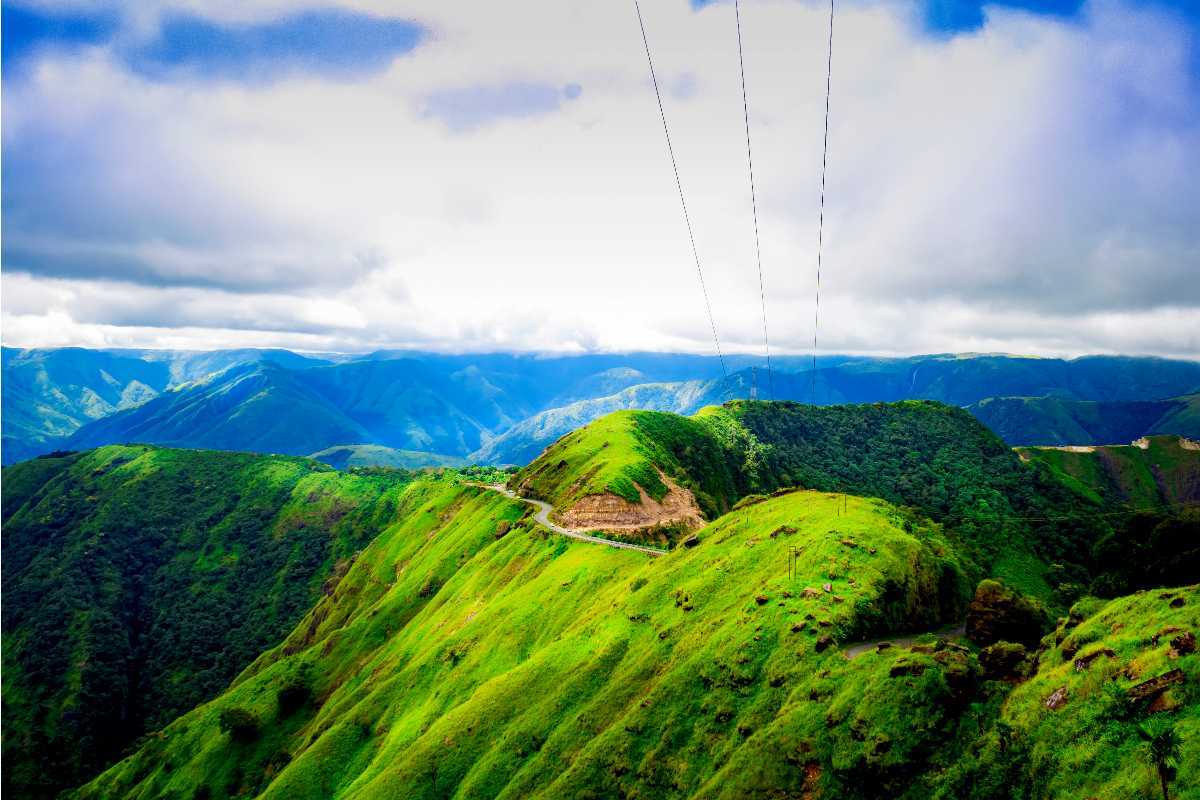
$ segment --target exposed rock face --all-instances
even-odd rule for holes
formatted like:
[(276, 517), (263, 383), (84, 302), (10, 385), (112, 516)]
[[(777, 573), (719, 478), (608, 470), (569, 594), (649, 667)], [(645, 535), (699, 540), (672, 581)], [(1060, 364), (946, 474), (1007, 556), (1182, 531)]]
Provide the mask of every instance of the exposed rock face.
[(1147, 680), (1132, 687), (1127, 692), (1127, 696), (1134, 701), (1152, 700), (1156, 698), (1172, 686), (1185, 683), (1186, 675), (1182, 670), (1177, 668), (1154, 678)]
[(1044, 610), (1033, 601), (1013, 591), (998, 581), (984, 580), (979, 585), (968, 609), (966, 624), (966, 636), (981, 647), (1000, 641), (1016, 642), (1035, 649), (1048, 622)]
[(614, 494), (608, 493), (587, 496), (579, 500), (574, 506), (562, 513), (559, 522), (566, 527), (582, 530), (598, 530), (620, 532), (636, 531), (663, 526), (680, 524), (689, 529), (700, 528), (705, 522), (693, 495), (660, 472), (659, 476), (669, 490), (661, 502), (653, 500), (639, 485), (640, 502), (633, 504)]

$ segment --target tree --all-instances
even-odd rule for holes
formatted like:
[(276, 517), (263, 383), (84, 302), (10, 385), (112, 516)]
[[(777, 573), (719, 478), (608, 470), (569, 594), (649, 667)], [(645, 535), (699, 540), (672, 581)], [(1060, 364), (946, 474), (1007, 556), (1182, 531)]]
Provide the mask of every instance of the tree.
[(1137, 729), (1141, 738), (1148, 743), (1148, 753), (1152, 764), (1157, 771), (1162, 791), (1163, 800), (1169, 800), (1168, 784), (1175, 779), (1180, 751), (1180, 738), (1172, 726), (1166, 726), (1157, 731), (1152, 731), (1144, 727)]

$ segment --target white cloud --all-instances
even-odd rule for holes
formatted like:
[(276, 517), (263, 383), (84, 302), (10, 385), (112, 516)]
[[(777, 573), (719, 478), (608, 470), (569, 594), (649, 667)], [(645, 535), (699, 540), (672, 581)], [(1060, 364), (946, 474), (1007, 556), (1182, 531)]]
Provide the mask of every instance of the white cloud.
[[(326, 350), (410, 346), (456, 349), (708, 349), (711, 341), (632, 8), (604, 3), (544, 2), (520, 4), (387, 4), (387, 13), (419, 19), (434, 32), (432, 39), (383, 73), (354, 83), (300, 77), (269, 86), (151, 83), (130, 74), (104, 49), (54, 56), (4, 92), (5, 200), (4, 343), (175, 346), (274, 345)], [(1152, 13), (1115, 2), (1093, 2), (1084, 20), (1068, 22), (996, 10), (978, 33), (941, 40), (921, 33), (902, 4), (844, 5), (836, 29), (821, 345), (826, 350), (888, 352), (999, 350), (1046, 353), (1131, 351), (1200, 356), (1200, 112), (1184, 32)], [(732, 9), (675, 2), (643, 7), (719, 331), (728, 350), (758, 348), (761, 335)], [(781, 350), (802, 351), (811, 344), (826, 12), (819, 4), (747, 2), (743, 18), (772, 342)], [(496, 86), (577, 86), (583, 92), (537, 115), (504, 115), (454, 132), (428, 114), (428, 97), (463, 97)], [(199, 5), (194, 10), (225, 19), (270, 17), (278, 3)]]

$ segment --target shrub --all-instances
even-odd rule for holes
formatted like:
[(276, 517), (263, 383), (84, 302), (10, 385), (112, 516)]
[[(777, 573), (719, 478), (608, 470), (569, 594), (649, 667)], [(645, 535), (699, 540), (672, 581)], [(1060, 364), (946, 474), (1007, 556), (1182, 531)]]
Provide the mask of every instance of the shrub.
[(222, 710), (219, 716), (219, 727), (222, 733), (228, 733), (234, 741), (249, 742), (257, 738), (260, 730), (260, 720), (251, 712), (241, 707), (233, 707)]
[(280, 718), (287, 718), (307, 705), (312, 698), (313, 694), (311, 687), (301, 680), (295, 679), (280, 687), (277, 693), (277, 701)]

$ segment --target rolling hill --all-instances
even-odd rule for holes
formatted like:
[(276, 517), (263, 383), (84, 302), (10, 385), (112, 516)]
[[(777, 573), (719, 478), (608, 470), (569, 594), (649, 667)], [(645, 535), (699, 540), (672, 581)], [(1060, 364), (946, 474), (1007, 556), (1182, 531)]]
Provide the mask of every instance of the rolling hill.
[[(1078, 604), (1033, 660), (1020, 645), (968, 646), (927, 634), (910, 647), (842, 646), (885, 631), (936, 626), (959, 618), (971, 597), (970, 567), (940, 528), (882, 501), (809, 490), (785, 493), (730, 511), (696, 532), (696, 542), (659, 558), (556, 537), (531, 521), (527, 506), (487, 490), (427, 476), (405, 489), (399, 521), (385, 530), (288, 636), (246, 668), (222, 695), (180, 717), (72, 796), (78, 798), (225, 797), (297, 798), (456, 797), (519, 798), (662, 797), (949, 798), (1147, 796), (1158, 787), (1137, 735), (1138, 725), (1173, 724), (1184, 742), (1174, 792), (1185, 797), (1198, 790), (1200, 706), (1192, 683), (1200, 658), (1192, 649), (1169, 657), (1172, 637), (1197, 628), (1195, 587)], [(1137, 699), (1155, 679), (1164, 680), (1166, 719)]]
[[(927, 401), (823, 407), (789, 403), (735, 401), (685, 417), (661, 412), (620, 411), (564, 436), (513, 477), (512, 485), (522, 493), (551, 503), (560, 517), (583, 527), (605, 528), (606, 515), (624, 523), (637, 518), (633, 506), (648, 507), (643, 495), (659, 504), (677, 496), (675, 485), (689, 493), (703, 518), (712, 520), (745, 498), (793, 486), (874, 496), (917, 509), (952, 528), (989, 567), (1033, 593), (1047, 593), (1033, 549), (1045, 559), (1085, 563), (1089, 544), (1099, 533), (1090, 518), (1104, 501), (1069, 490), (1058, 477), (1040, 464), (1028, 464), (963, 409)], [(1074, 529), (1031, 521), (1065, 514), (1081, 515)], [(687, 514), (662, 515), (656, 508), (646, 527), (681, 523)], [(686, 508), (687, 503), (676, 500), (671, 507)], [(671, 539), (682, 533), (666, 531)]]
[[(67, 795), (80, 798), (239, 797), (658, 797), (997, 798), (1005, 791), (1061, 798), (1141, 791), (1155, 785), (1136, 741), (1136, 726), (1172, 723), (1184, 734), (1200, 723), (1200, 700), (1187, 680), (1200, 666), (1194, 651), (1166, 654), (1173, 636), (1196, 628), (1194, 587), (1077, 603), (1046, 640), (1045, 609), (1062, 612), (1110, 564), (1102, 543), (1130, 534), (1110, 512), (1121, 500), (1086, 492), (1057, 466), (1013, 451), (962, 409), (928, 401), (838, 406), (736, 401), (686, 416), (662, 412), (618, 411), (564, 437), (509, 482), (552, 503), (560, 522), (580, 513), (669, 513), (691, 503), (662, 557), (562, 537), (538, 523), (530, 505), (476, 484), (475, 470), (412, 473), (373, 469), (341, 473), (305, 459), (142, 447), (113, 447), (5, 468), (5, 498), (5, 574), (5, 787), (46, 793), (76, 776), (89, 782)], [(144, 696), (156, 698), (142, 718), (152, 731), (102, 774), (116, 749), (96, 751), (98, 731), (124, 731)], [(1165, 548), (1194, 542), (1196, 518), (1164, 516), (1155, 534)], [(1185, 684), (1163, 684), (1168, 717), (1135, 698), (1174, 665), (1184, 670)], [(919, 633), (960, 623), (966, 614), (970, 643)], [(1156, 570), (1195, 563), (1195, 554), (1154, 553)], [(904, 631), (918, 634), (888, 649), (870, 640)], [(1200, 791), (1197, 774), (1180, 772), (1176, 792)], [(1102, 745), (1106, 755), (1091, 772), (1077, 765)], [(1186, 769), (1200, 766), (1200, 751), (1184, 748)], [(1145, 626), (1178, 628), (1160, 643)], [(1143, 586), (1154, 570), (1118, 576)], [(1014, 607), (1033, 610), (995, 628)], [(1180, 462), (1200, 460), (1200, 451), (1179, 449)]]

